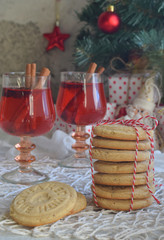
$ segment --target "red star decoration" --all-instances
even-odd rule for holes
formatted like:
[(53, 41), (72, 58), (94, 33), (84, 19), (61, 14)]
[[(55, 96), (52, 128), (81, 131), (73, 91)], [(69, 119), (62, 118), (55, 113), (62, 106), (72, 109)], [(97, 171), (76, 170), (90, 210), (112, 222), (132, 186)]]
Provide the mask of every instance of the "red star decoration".
[(63, 51), (65, 50), (64, 47), (64, 40), (68, 39), (70, 36), (70, 34), (63, 34), (60, 32), (60, 28), (59, 27), (55, 25), (54, 29), (52, 33), (46, 33), (42, 35), (49, 41), (49, 43), (46, 49), (48, 51), (54, 48), (55, 47), (56, 47)]

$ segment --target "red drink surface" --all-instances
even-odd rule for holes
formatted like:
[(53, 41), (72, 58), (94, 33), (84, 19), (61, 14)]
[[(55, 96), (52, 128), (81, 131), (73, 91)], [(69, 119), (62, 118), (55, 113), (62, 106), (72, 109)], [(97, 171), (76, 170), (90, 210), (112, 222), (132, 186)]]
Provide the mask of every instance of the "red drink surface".
[(35, 89), (31, 90), (22, 88), (3, 88), (2, 96), (1, 100), (0, 119), (1, 128), (6, 132), (12, 135), (19, 136), (38, 136), (43, 134), (49, 131), (53, 126), (55, 119), (55, 112), (52, 98), (50, 89)]
[(58, 95), (56, 106), (58, 116), (64, 121), (71, 124), (82, 125), (89, 125), (97, 122), (102, 119), (105, 115), (106, 111), (106, 99), (104, 94), (103, 83), (87, 83), (85, 87), (83, 83), (69, 82), (61, 82), (61, 83)]

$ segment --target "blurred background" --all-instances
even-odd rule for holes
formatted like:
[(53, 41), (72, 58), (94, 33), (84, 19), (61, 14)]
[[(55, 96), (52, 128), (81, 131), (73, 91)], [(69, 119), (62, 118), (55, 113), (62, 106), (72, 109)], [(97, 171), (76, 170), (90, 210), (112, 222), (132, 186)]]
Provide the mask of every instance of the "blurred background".
[(77, 18), (75, 11), (79, 11), (87, 2), (84, 0), (61, 0), (59, 4), (60, 28), (61, 33), (66, 33), (70, 34), (70, 37), (64, 41), (64, 45), (65, 51), (55, 48), (50, 51), (45, 51), (48, 44), (48, 40), (42, 36), (45, 33), (51, 33), (55, 27), (56, 13), (55, 0), (0, 0), (0, 76), (5, 72), (14, 71), (24, 71), (25, 69), (26, 63), (36, 62), (38, 72), (43, 67), (47, 67), (51, 70), (53, 98), (55, 102), (58, 90), (60, 77), (60, 71), (74, 70), (72, 55), (73, 47), (76, 36), (82, 24)]
[[(163, 79), (164, 73), (163, 62), (164, 64), (164, 30), (163, 26), (164, 12), (164, 7), (163, 0), (156, 1), (152, 0), (67, 0), (0, 0), (0, 76), (5, 72), (14, 71), (24, 71), (27, 63), (36, 62), (38, 72), (43, 67), (47, 67), (51, 70), (52, 82), (52, 90), (54, 102), (56, 102), (60, 79), (60, 71), (76, 70), (85, 71), (91, 62), (95, 62), (106, 69), (103, 76), (105, 77), (105, 90), (108, 101), (112, 103), (123, 104), (131, 103), (132, 99), (137, 96), (140, 89), (140, 85), (136, 89), (137, 82), (135, 74), (144, 75), (147, 73), (151, 74), (157, 72), (161, 74), (160, 77), (153, 77), (153, 84), (156, 84), (160, 92), (160, 100), (163, 95), (164, 89)], [(54, 32), (55, 23), (59, 16), (59, 29), (62, 34), (70, 34), (64, 39), (59, 38), (55, 41), (55, 36), (51, 36), (51, 40), (56, 42), (56, 46), (42, 35)], [(124, 74), (125, 72), (130, 75), (130, 82), (132, 85), (127, 84), (127, 101), (123, 100), (123, 95), (126, 92), (119, 92), (127, 78)], [(116, 89), (110, 88), (114, 81)], [(119, 74), (116, 79), (112, 74)], [(121, 76), (121, 87), (118, 80)], [(160, 103), (164, 104), (164, 97)], [(156, 99), (151, 99), (156, 103)], [(49, 45), (50, 49), (46, 50)], [(132, 90), (132, 97), (130, 90)], [(65, 37), (65, 35), (60, 36)]]

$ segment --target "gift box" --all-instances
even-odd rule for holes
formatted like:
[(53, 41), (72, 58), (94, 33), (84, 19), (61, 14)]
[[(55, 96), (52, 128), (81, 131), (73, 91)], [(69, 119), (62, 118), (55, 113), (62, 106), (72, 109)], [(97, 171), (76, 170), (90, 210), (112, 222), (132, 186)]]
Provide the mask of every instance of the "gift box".
[[(53, 131), (57, 130), (61, 130), (69, 134), (70, 133), (76, 130), (76, 125), (67, 124), (67, 123), (63, 121), (58, 117), (57, 113), (56, 112), (56, 117), (54, 125), (54, 127)], [(106, 115), (105, 115), (104, 119), (106, 120), (110, 120), (114, 119), (116, 108), (116, 103), (107, 103)], [(90, 134), (92, 125), (88, 125), (87, 127), (86, 125), (86, 132)], [(55, 108), (55, 113), (56, 111), (56, 106)]]
[(104, 120), (113, 120), (115, 115), (116, 108), (117, 104), (115, 103), (107, 103), (106, 114), (104, 118)]
[(109, 102), (113, 103), (117, 103), (118, 105), (123, 104), (131, 104), (135, 98), (138, 94), (140, 90), (142, 85), (149, 74), (147, 73), (138, 73), (134, 74), (128, 73), (122, 73), (118, 74), (115, 74), (111, 76), (108, 78), (109, 88)]

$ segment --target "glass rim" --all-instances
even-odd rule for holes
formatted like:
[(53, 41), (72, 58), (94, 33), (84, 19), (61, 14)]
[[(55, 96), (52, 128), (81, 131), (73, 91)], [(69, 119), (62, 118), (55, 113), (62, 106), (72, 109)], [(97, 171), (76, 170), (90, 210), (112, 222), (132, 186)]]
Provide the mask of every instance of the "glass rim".
[(13, 74), (13, 76), (17, 74), (19, 74), (23, 75), (25, 72), (6, 72), (1, 75), (3, 76), (12, 76)]
[(2, 74), (2, 78), (6, 77), (13, 78), (19, 77), (28, 78), (46, 78), (44, 77), (49, 78), (50, 78), (51, 75), (50, 74), (47, 76), (39, 76), (40, 72), (36, 72), (36, 76), (32, 77), (33, 76), (27, 76), (26, 77), (25, 72), (7, 72)]
[(88, 75), (89, 74), (97, 76), (101, 76), (100, 75), (99, 73), (90, 73), (79, 71), (61, 71), (60, 74), (74, 74), (72, 73), (79, 74), (84, 74)]

